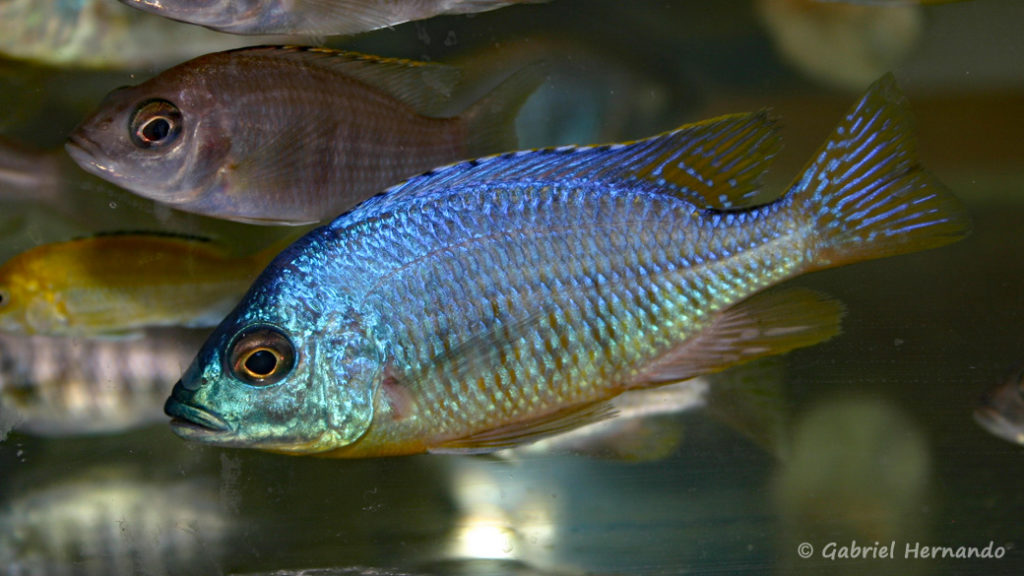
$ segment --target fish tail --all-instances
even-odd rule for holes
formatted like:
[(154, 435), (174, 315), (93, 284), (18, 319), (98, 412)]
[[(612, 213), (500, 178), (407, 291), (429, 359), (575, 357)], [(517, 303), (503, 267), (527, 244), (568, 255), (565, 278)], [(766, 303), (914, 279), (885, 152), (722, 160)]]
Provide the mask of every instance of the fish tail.
[(863, 260), (884, 257), (942, 246), (964, 237), (970, 230), (969, 217), (959, 201), (919, 163), (905, 99), (890, 73), (875, 82), (836, 128), (792, 189), (794, 209), (805, 217), (811, 218), (816, 231), (810, 259), (814, 270)]
[(544, 68), (540, 63), (534, 63), (519, 69), (500, 83), (490, 92), (470, 106), (461, 116), (467, 131), (466, 149), (469, 157), (485, 156), (518, 148), (518, 139), (515, 123), (520, 109), (530, 96), (545, 79)]

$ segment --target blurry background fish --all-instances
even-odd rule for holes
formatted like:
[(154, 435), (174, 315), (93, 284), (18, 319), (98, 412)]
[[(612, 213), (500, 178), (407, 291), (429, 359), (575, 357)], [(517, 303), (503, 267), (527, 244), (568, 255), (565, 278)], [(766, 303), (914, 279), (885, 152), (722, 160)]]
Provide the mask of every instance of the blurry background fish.
[(19, 254), (0, 265), (0, 329), (27, 334), (103, 335), (124, 336), (141, 328), (157, 326), (209, 327), (217, 324), (235, 304), (248, 285), (276, 253), (279, 245), (242, 257), (232, 257), (226, 249), (206, 239), (151, 233), (116, 233), (42, 245)]
[(259, 43), (268, 39), (234, 37), (180, 24), (127, 8), (112, 0), (0, 0), (0, 52), (14, 58), (30, 60), (49, 65), (101, 68), (137, 68), (166, 65), (205, 53)]
[(340, 0), (293, 0), (287, 3), (276, 0), (163, 0), (156, 2), (149, 0), (120, 0), (123, 4), (169, 18), (235, 34), (297, 34), (321, 36), (354, 34), (445, 14), (467, 14), (491, 10), (518, 3), (537, 3), (548, 0), (374, 0), (359, 2)]
[[(933, 573), (927, 563), (902, 556), (904, 542), (928, 541), (930, 516), (918, 514), (921, 509), (929, 507), (932, 497), (931, 477), (932, 469), (931, 446), (917, 424), (900, 408), (882, 398), (864, 395), (845, 398), (833, 397), (820, 401), (799, 414), (793, 425), (789, 456), (775, 472), (772, 494), (781, 522), (779, 549), (794, 552), (783, 555), (774, 573), (782, 575), (794, 573), (848, 575), (876, 574), (897, 575)], [(841, 546), (854, 542), (869, 546), (876, 542), (888, 543), (897, 540), (896, 558), (878, 559), (863, 558), (847, 562), (828, 560), (818, 548), (832, 541)], [(808, 542), (817, 548), (810, 559), (796, 554), (800, 542)]]
[(1024, 372), (1019, 371), (1001, 384), (993, 388), (985, 394), (974, 412), (974, 418), (982, 427), (991, 433), (1003, 439), (1017, 444), (1024, 445)]
[(542, 80), (539, 70), (529, 66), (511, 74), (486, 95), (456, 114), (449, 109), (462, 73), (455, 67), (317, 48), (268, 46), (206, 55), (170, 69), (145, 83), (113, 91), (69, 137), (67, 152), (85, 170), (136, 193), (183, 210), (226, 219), (261, 224), (307, 224), (335, 216), (408, 176), (457, 160), (510, 150), (517, 146), (514, 121), (521, 104)]
[(801, 72), (815, 81), (839, 88), (861, 90), (881, 74), (898, 66), (918, 42), (923, 26), (923, 16), (919, 7), (910, 3), (884, 2), (875, 3), (825, 2), (818, 0), (757, 0), (758, 14), (773, 38), (775, 46), (782, 56)]
[(143, 574), (158, 576), (223, 573), (218, 569), (231, 528), (219, 500), (217, 484), (202, 476), (157, 480), (133, 465), (97, 465), (67, 475), (55, 481), (43, 480), (0, 509), (0, 572), (14, 576), (132, 576)]
[(162, 406), (173, 385), (187, 366), (206, 337), (206, 331), (167, 329), (147, 331), (138, 338), (114, 340), (64, 336), (26, 336), (0, 332), (0, 404), (6, 413), (6, 422), (18, 431), (37, 435), (54, 436), (112, 433), (166, 421)]

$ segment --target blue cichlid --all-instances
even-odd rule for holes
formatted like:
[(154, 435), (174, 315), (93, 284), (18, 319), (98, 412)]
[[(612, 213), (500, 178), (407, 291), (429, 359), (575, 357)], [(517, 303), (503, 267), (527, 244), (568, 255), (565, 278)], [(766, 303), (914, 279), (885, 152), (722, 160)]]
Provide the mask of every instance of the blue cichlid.
[(336, 457), (361, 457), (430, 452), (485, 452), (517, 445), (612, 416), (611, 399), (625, 391), (682, 381), (746, 361), (823, 341), (838, 333), (841, 305), (802, 288), (765, 292), (765, 288), (810, 271), (944, 245), (963, 237), (970, 224), (959, 202), (918, 163), (904, 100), (891, 76), (885, 76), (854, 107), (787, 192), (769, 204), (751, 205), (760, 178), (781, 141), (768, 113), (724, 116), (633, 143), (508, 153), (452, 165), (409, 180), (310, 233), (279, 255), (205, 344), (164, 407), (178, 436), (211, 444)]

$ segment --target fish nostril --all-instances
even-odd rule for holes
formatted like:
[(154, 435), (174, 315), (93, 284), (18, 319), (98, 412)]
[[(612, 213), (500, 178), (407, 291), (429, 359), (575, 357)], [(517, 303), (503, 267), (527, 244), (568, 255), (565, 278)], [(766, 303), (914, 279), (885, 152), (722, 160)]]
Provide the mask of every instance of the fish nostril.
[(176, 388), (180, 387), (182, 389), (189, 391), (194, 391), (198, 390), (207, 384), (207, 379), (204, 377), (197, 379), (182, 379), (177, 383)]

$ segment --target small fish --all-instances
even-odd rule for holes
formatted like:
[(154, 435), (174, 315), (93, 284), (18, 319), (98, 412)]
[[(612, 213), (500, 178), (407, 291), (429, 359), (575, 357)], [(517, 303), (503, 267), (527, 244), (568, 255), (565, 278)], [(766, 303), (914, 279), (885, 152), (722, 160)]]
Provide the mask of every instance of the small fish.
[(305, 224), (334, 216), (390, 185), (435, 166), (478, 155), (512, 149), (516, 143), (514, 119), (519, 106), (541, 80), (531, 69), (523, 69), (457, 117), (435, 117), (449, 102), (461, 71), (450, 66), (375, 57), (317, 48), (261, 47), (208, 55), (177, 66), (144, 83), (111, 92), (95, 113), (74, 131), (67, 146), (68, 153), (85, 170), (143, 196), (189, 212), (259, 224)]
[(0, 333), (0, 405), (13, 410), (17, 431), (42, 436), (60, 436), (115, 433), (155, 423), (164, 420), (162, 405), (173, 384), (181, 375), (207, 335), (208, 331), (164, 329), (147, 331), (141, 337), (133, 339), (93, 339), (71, 336), (26, 336), (10, 333)]
[(53, 66), (113, 69), (164, 66), (213, 51), (224, 50), (261, 42), (259, 38), (240, 39), (150, 16), (108, 0), (0, 0), (0, 52), (12, 58), (28, 60)]
[(212, 444), (334, 457), (363, 457), (431, 452), (483, 453), (525, 443), (612, 416), (609, 401), (625, 391), (679, 382), (760, 357), (818, 343), (838, 333), (842, 306), (806, 289), (765, 290), (794, 276), (820, 269), (945, 245), (966, 235), (970, 223), (960, 203), (918, 163), (904, 99), (891, 75), (876, 83), (845, 118), (785, 194), (768, 204), (751, 205), (761, 176), (781, 143), (773, 119), (765, 112), (721, 117), (633, 143), (514, 152), (443, 167), (403, 183), (300, 239), (271, 262), (239, 304), (210, 337), (165, 404), (174, 431), (183, 438)]
[(119, 0), (126, 5), (172, 19), (234, 34), (349, 35), (442, 15), (467, 14), (487, 11), (518, 3), (536, 3), (548, 0), (375, 0), (356, 2), (344, 0), (161, 0)]
[(994, 435), (1011, 442), (1024, 445), (1024, 372), (1019, 372), (1004, 383), (990, 390), (984, 397), (974, 412), (974, 418), (981, 426)]
[(130, 233), (105, 235), (39, 246), (16, 256), (0, 266), (0, 330), (29, 334), (58, 335), (124, 335), (145, 327), (166, 326), (213, 327), (225, 316), (259, 271), (273, 255), (274, 247), (247, 257), (230, 257), (225, 250), (206, 240), (171, 235)]

